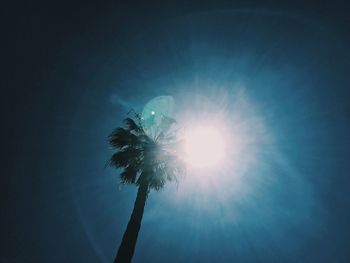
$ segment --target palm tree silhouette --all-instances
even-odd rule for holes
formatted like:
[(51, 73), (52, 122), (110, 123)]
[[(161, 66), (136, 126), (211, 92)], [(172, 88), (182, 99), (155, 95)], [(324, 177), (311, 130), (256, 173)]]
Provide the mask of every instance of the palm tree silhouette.
[[(117, 263), (130, 263), (133, 256), (138, 235), (141, 225), (145, 205), (150, 189), (159, 190), (163, 188), (167, 181), (176, 181), (178, 176), (184, 172), (184, 164), (179, 156), (178, 143), (175, 134), (168, 129), (155, 132), (151, 136), (149, 131), (143, 124), (143, 119), (141, 115), (135, 113), (135, 120), (129, 117), (124, 119), (125, 128), (121, 127), (115, 129), (109, 137), (109, 143), (113, 149), (117, 150), (110, 159), (108, 164), (114, 168), (121, 169), (120, 178), (122, 184), (135, 184), (138, 188), (137, 195), (133, 210), (114, 262)], [(165, 120), (170, 118), (166, 117)]]

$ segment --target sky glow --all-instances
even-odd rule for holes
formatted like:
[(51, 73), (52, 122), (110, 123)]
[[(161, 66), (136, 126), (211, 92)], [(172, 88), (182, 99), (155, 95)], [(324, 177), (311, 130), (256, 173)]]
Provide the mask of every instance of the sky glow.
[[(346, 71), (349, 67), (339, 43), (334, 42), (334, 32), (320, 31), (311, 24), (277, 15), (271, 15), (265, 8), (261, 13), (244, 11), (195, 14), (139, 32), (136, 37), (124, 42), (124, 48), (116, 51), (115, 61), (121, 61), (113, 68), (108, 64), (95, 74), (97, 68), (91, 66), (91, 56), (80, 64), (90, 68), (86, 75), (95, 87), (83, 89), (79, 105), (74, 100), (70, 112), (76, 112), (70, 120), (73, 130), (65, 145), (70, 148), (59, 155), (65, 158), (58, 169), (56, 160), (50, 163), (57, 178), (71, 179), (71, 193), (79, 210), (79, 218), (92, 246), (103, 262), (111, 262), (115, 252), (115, 244), (121, 239), (130, 215), (137, 191), (136, 187), (118, 185), (119, 173), (111, 169), (101, 170), (111, 153), (106, 148), (106, 135), (121, 122), (127, 112), (132, 108), (143, 116), (148, 129), (155, 123), (160, 125), (163, 115), (174, 118), (185, 139), (188, 133), (197, 133), (197, 127), (214, 128), (220, 135), (212, 136), (214, 141), (220, 136), (225, 144), (223, 158), (217, 158), (217, 149), (197, 135), (188, 148), (199, 154), (189, 164), (187, 173), (176, 182), (167, 184), (162, 191), (149, 193), (135, 256), (134, 262), (162, 262), (171, 258), (175, 262), (273, 262), (277, 258), (284, 262), (343, 262), (347, 243), (338, 240), (345, 240), (347, 224), (339, 224), (339, 206), (345, 210), (348, 172), (346, 165), (349, 157), (346, 145), (349, 125), (347, 124), (348, 94)], [(45, 197), (51, 196), (51, 189), (58, 191), (66, 186), (65, 181), (54, 181)], [(209, 167), (199, 155), (220, 159)], [(71, 215), (75, 210), (68, 210), (69, 204), (61, 202), (59, 210)], [(51, 199), (44, 209), (51, 212), (51, 204), (57, 201)], [(59, 229), (65, 232), (71, 230), (67, 220), (67, 227)], [(323, 63), (331, 58), (338, 63)], [(105, 54), (106, 58), (112, 57), (108, 49)], [(64, 86), (71, 87), (70, 77)], [(45, 169), (43, 179), (48, 177)]]
[(249, 197), (254, 191), (255, 183), (248, 183), (256, 177), (250, 172), (255, 170), (261, 160), (257, 155), (263, 144), (271, 144), (274, 138), (259, 114), (255, 104), (247, 95), (244, 86), (236, 84), (234, 92), (230, 94), (226, 93), (224, 88), (216, 86), (209, 87), (206, 93), (187, 93), (179, 94), (176, 99), (177, 121), (183, 132), (178, 135), (183, 139), (184, 157), (187, 164), (187, 172), (179, 182), (179, 186), (174, 188), (173, 193), (165, 197), (172, 203), (192, 207), (201, 207), (212, 214), (218, 209), (217, 202), (223, 207), (230, 206), (225, 209), (225, 215), (221, 218), (230, 221), (235, 219), (229, 212), (234, 211), (228, 201), (233, 199), (238, 200)]
[(225, 142), (223, 136), (217, 128), (212, 126), (206, 126), (204, 125), (196, 127), (186, 133), (185, 138), (185, 147), (186, 161), (190, 166), (201, 169), (212, 168), (220, 164), (224, 157), (225, 153)]

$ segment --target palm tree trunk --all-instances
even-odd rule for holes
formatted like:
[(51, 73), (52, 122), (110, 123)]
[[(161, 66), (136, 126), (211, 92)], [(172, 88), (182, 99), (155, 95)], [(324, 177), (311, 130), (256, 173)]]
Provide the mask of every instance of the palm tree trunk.
[(118, 252), (114, 261), (114, 263), (130, 263), (132, 259), (134, 252), (139, 231), (141, 226), (141, 222), (148, 193), (148, 187), (149, 189), (148, 183), (142, 181), (138, 189), (137, 195), (132, 214), (129, 221), (120, 246)]

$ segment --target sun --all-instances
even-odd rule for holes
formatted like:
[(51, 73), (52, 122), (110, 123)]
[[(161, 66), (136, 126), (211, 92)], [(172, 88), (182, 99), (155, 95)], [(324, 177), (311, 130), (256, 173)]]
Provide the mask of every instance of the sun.
[(225, 145), (225, 140), (223, 135), (220, 130), (213, 126), (201, 125), (188, 131), (185, 135), (184, 141), (185, 155), (185, 159), (188, 165), (194, 168), (199, 169), (206, 169), (215, 167), (220, 165), (224, 158), (226, 149)]

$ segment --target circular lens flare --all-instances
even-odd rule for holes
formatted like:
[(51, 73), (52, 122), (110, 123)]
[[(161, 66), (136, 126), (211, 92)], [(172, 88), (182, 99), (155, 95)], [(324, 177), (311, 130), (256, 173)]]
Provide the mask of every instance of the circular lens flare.
[(219, 165), (224, 158), (225, 154), (225, 144), (223, 136), (217, 128), (210, 126), (199, 126), (187, 132), (185, 136), (185, 148), (186, 162), (192, 167), (201, 169), (205, 168), (206, 169)]

